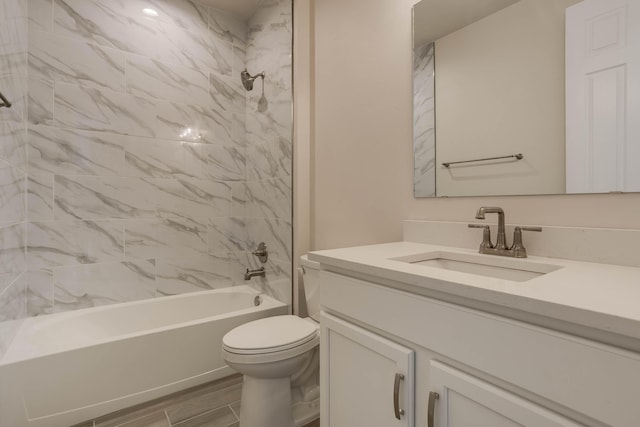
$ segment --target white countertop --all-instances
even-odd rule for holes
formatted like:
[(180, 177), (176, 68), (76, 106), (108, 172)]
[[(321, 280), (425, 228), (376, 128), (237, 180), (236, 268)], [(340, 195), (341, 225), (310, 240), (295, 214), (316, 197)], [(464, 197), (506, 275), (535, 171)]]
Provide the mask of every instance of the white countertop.
[[(378, 283), (431, 297), (433, 293), (452, 296), (507, 309), (597, 330), (600, 335), (589, 337), (639, 350), (640, 346), (640, 268), (531, 256), (523, 262), (551, 264), (563, 268), (523, 282), (504, 280), (413, 264), (391, 259), (435, 251), (443, 251), (466, 254), (478, 254), (476, 250), (408, 242), (398, 242), (384, 244), (311, 252), (308, 259), (322, 263), (322, 269), (371, 279), (380, 278)], [(617, 339), (601, 339), (608, 334), (616, 334), (632, 341), (619, 344)], [(501, 258), (494, 255), (477, 255), (482, 257)]]

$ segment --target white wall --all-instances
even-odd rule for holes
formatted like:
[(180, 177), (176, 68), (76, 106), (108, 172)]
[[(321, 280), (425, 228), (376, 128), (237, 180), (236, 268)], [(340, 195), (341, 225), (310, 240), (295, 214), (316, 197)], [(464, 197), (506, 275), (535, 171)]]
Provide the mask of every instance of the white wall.
[[(483, 19), (436, 40), (437, 180), (437, 194), (442, 196), (533, 194), (557, 194), (565, 191), (564, 43), (564, 10), (576, 0), (522, 0)], [(521, 152), (525, 158), (520, 161), (485, 162), (445, 168), (440, 163), (472, 159), (512, 155)]]
[(294, 8), (294, 51), (293, 64), (294, 86), (293, 90), (294, 104), (294, 115), (293, 186), (294, 190), (293, 205), (293, 286), (293, 308), (295, 313), (299, 313), (298, 308), (298, 275), (297, 271), (299, 257), (310, 251), (312, 247), (311, 237), (312, 207), (311, 187), (312, 179), (312, 125), (313, 121), (312, 112), (313, 44), (312, 31), (313, 25), (311, 0), (295, 0), (293, 4)]
[(311, 229), (316, 249), (401, 240), (402, 219), (472, 221), (477, 207), (484, 205), (500, 205), (506, 210), (508, 222), (528, 224), (640, 228), (640, 194), (616, 195), (481, 197), (434, 199), (414, 199), (412, 194), (411, 27), (411, 8), (414, 0), (315, 0), (315, 41), (314, 128), (315, 148), (313, 194), (314, 218)]
[[(410, 15), (399, 13), (394, 9), (410, 10), (401, 1), (316, 0), (315, 5), (315, 157), (314, 220), (312, 231), (315, 249), (396, 240), (400, 237), (400, 221), (405, 215), (406, 191), (411, 192), (412, 175), (411, 142), (411, 80)], [(398, 33), (388, 30), (395, 28), (403, 29)]]

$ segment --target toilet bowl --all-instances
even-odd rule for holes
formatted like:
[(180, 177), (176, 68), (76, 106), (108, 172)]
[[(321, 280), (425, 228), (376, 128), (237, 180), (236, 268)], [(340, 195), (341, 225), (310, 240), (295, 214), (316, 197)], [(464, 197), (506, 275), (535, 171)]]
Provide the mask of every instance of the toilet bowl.
[(292, 315), (278, 316), (256, 320), (240, 326), (232, 330), (223, 337), (223, 356), (228, 365), (244, 376), (241, 401), (240, 427), (298, 427), (316, 419), (319, 413), (319, 325), (318, 321), (319, 309), (316, 275), (319, 270), (319, 265), (308, 260), (305, 255), (300, 261), (303, 275), (300, 300), (305, 301), (309, 319)]

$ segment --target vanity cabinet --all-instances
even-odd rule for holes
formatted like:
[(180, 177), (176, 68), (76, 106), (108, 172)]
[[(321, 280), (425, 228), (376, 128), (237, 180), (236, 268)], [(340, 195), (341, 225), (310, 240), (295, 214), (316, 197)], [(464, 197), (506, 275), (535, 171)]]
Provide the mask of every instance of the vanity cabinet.
[(324, 426), (408, 427), (413, 426), (414, 378), (414, 351), (371, 332), (322, 312), (321, 321), (321, 338), (324, 343), (321, 347), (322, 371), (323, 375), (321, 390), (326, 390), (322, 398), (325, 403), (321, 417)]
[[(322, 386), (321, 413), (322, 427), (407, 425), (420, 427), (519, 426), (537, 427), (578, 426), (603, 427), (638, 427), (640, 418), (640, 354), (554, 330), (409, 292), (381, 278), (384, 285), (326, 271), (320, 271), (321, 305), (323, 309), (321, 351)], [(385, 344), (403, 354), (414, 354), (414, 406), (411, 410), (410, 393), (404, 396), (408, 416), (402, 424), (393, 424), (392, 387), (394, 372), (403, 372), (403, 364), (387, 361), (378, 365), (377, 359), (391, 360), (390, 356), (380, 350)], [(429, 405), (431, 399), (435, 413), (433, 425), (429, 425)], [(405, 376), (407, 388), (413, 378)], [(369, 375), (380, 382), (368, 382)], [(409, 356), (401, 363), (411, 363)], [(392, 420), (382, 418), (390, 413)]]
[(437, 361), (430, 361), (429, 380), (430, 398), (435, 400), (428, 403), (433, 406), (434, 426), (451, 427), (487, 426), (496, 427), (545, 426), (552, 427), (579, 427), (579, 424), (546, 409), (514, 394)]

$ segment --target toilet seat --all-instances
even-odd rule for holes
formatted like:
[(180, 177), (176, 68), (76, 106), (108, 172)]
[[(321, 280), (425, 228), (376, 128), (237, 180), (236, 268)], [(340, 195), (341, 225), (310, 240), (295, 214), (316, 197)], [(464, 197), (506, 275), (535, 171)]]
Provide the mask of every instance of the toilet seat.
[(237, 354), (255, 355), (281, 352), (299, 347), (318, 338), (318, 325), (314, 322), (291, 315), (284, 315), (265, 318), (246, 323), (232, 330), (223, 337), (223, 347), (226, 351)]
[(311, 319), (303, 319), (297, 316), (287, 315), (265, 318), (250, 322), (233, 329), (223, 337), (223, 353), (226, 361), (243, 364), (258, 364), (275, 362), (292, 358), (301, 355), (319, 345), (319, 325)]

